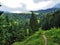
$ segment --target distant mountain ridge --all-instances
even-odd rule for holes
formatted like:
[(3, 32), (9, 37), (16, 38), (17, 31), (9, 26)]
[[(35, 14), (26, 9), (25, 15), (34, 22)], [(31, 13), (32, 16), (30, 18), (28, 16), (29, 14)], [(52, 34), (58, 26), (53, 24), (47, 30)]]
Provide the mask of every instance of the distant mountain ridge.
[(34, 12), (42, 12), (43, 13), (50, 12), (60, 9), (60, 3), (58, 5), (57, 3), (54, 7), (44, 10), (40, 10)]
[(57, 8), (49, 8), (51, 9), (41, 10), (36, 11), (34, 12), (41, 13), (39, 12), (44, 13), (51, 12), (59, 9)]
[(53, 7), (56, 8), (60, 8), (60, 2), (59, 4), (57, 4)]

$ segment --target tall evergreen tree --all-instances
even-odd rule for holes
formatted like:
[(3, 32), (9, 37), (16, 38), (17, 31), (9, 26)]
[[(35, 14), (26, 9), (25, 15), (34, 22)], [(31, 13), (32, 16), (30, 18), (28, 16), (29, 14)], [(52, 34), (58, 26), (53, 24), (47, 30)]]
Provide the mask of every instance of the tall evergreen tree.
[(32, 14), (30, 20), (30, 26), (32, 30), (32, 34), (33, 33), (38, 30), (38, 24), (37, 19), (33, 11), (32, 10)]
[(43, 30), (47, 30), (51, 28), (50, 21), (50, 17), (52, 16), (48, 15), (51, 13), (48, 13), (43, 19), (41, 26)]
[(54, 21), (55, 26), (54, 24), (55, 27), (60, 27), (60, 10), (56, 10), (58, 11), (55, 11), (53, 15), (54, 15), (54, 19), (55, 23)]

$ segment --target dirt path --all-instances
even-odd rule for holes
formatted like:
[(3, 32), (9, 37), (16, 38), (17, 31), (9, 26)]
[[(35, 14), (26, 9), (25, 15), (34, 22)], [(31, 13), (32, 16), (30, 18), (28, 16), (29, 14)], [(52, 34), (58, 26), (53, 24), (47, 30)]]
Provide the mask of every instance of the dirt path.
[(44, 41), (44, 45), (47, 45), (47, 38), (45, 34), (43, 32), (42, 36)]

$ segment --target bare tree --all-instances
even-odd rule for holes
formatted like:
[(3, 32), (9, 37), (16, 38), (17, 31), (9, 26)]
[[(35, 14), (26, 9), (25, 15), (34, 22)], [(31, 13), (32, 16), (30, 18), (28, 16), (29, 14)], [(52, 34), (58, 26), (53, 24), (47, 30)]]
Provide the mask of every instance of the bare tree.
[[(3, 11), (0, 11), (0, 15), (2, 15)], [(0, 8), (2, 6), (0, 2)]]
[(1, 1), (0, 3), (0, 8), (1, 6)]

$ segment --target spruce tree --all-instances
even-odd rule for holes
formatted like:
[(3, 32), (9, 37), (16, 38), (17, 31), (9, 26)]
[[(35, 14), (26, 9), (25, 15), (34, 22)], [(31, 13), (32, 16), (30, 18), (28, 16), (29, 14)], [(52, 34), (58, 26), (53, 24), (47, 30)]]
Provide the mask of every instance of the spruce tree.
[(32, 30), (30, 31), (33, 33), (38, 30), (38, 24), (37, 19), (33, 11), (31, 11), (32, 13), (30, 20), (30, 26)]

